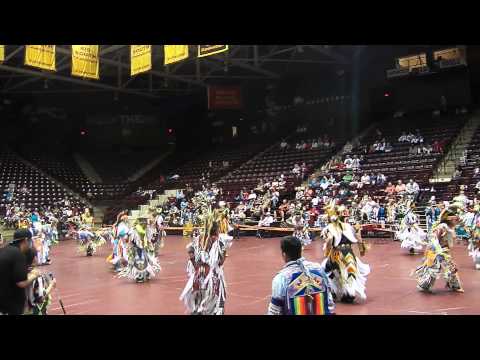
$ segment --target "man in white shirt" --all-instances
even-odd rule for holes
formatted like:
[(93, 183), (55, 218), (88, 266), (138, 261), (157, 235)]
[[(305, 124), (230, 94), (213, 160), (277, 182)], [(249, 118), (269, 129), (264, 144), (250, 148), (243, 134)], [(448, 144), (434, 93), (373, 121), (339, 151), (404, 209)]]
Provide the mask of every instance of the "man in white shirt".
[(369, 185), (371, 180), (369, 175), (368, 174), (364, 174), (361, 178), (361, 182), (365, 185)]
[(352, 162), (352, 169), (357, 170), (360, 168), (360, 160), (356, 154)]
[(414, 182), (413, 179), (410, 179), (406, 186), (406, 193), (414, 198), (414, 200), (415, 200), (420, 190), (419, 187), (418, 183)]
[(399, 137), (398, 142), (403, 142), (407, 141), (407, 136), (405, 132), (402, 132), (402, 135)]
[(317, 207), (320, 201), (319, 196), (318, 198), (318, 194), (317, 196), (316, 194), (314, 198), (312, 198), (311, 203), (312, 203), (312, 207)]
[[(270, 227), (273, 222), (275, 221), (273, 217), (270, 213), (271, 212), (267, 212), (265, 215), (264, 214), (260, 220), (259, 219), (258, 226), (261, 227)], [(256, 236), (260, 238), (264, 237), (263, 236), (264, 230), (258, 229), (257, 232)]]
[(344, 166), (345, 164), (346, 169), (351, 169), (353, 164), (353, 159), (348, 156), (347, 156), (344, 161)]

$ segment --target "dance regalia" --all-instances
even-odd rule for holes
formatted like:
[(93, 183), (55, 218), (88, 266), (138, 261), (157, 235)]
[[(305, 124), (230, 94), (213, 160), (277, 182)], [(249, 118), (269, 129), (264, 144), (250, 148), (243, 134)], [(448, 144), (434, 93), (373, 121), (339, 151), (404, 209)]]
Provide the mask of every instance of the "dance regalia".
[(309, 245), (312, 241), (308, 230), (308, 223), (304, 221), (303, 217), (294, 216), (288, 219), (287, 220), (287, 224), (293, 225), (294, 229), (293, 236), (297, 238), (301, 241), (302, 245), (305, 246)]
[(326, 241), (324, 247), (326, 259), (323, 261), (322, 266), (331, 280), (331, 285), (335, 299), (347, 302), (352, 302), (356, 299), (366, 300), (366, 282), (370, 269), (369, 265), (362, 262), (354, 253), (352, 247), (356, 243), (360, 250), (362, 257), (366, 251), (366, 245), (357, 239), (354, 228), (351, 225), (341, 221), (336, 216), (336, 210), (329, 208), (330, 224), (323, 230), (322, 234)]
[(397, 237), (401, 242), (401, 248), (407, 249), (413, 254), (417, 250), (421, 250), (425, 244), (426, 234), (424, 230), (419, 227), (418, 222), (418, 218), (416, 214), (410, 209), (405, 215), (400, 226), (400, 229), (397, 233)]
[(47, 240), (45, 235), (41, 229), (40, 227), (40, 231), (39, 233), (38, 231), (36, 236), (32, 238), (34, 247), (37, 251), (37, 263), (38, 265), (42, 265), (49, 264), (50, 262), (50, 256), (49, 258), (50, 250), (50, 244)]
[(220, 315), (224, 314), (224, 308), (226, 297), (226, 284), (223, 267), (226, 256), (226, 251), (231, 245), (232, 237), (224, 233), (210, 236), (210, 232), (215, 221), (220, 226), (222, 218), (221, 213), (208, 211), (204, 223), (204, 227), (202, 236), (194, 236), (194, 239), (190, 246), (193, 248), (194, 256), (187, 264), (187, 273), (189, 277), (188, 281), (179, 299), (184, 302), (187, 311), (191, 314), (214, 315)]
[(146, 235), (146, 227), (138, 224), (132, 229), (129, 237), (128, 258), (128, 265), (119, 273), (119, 277), (125, 277), (138, 282), (144, 282), (148, 280), (161, 270), (161, 268), (155, 255), (155, 251), (153, 245)]
[(27, 309), (25, 314), (30, 315), (47, 315), (47, 311), (48, 307), (51, 303), (51, 297), (50, 293), (51, 289), (51, 280), (50, 276), (46, 275), (42, 275), (33, 281), (33, 283), (28, 287), (27, 292)]
[(79, 253), (84, 253), (88, 256), (91, 256), (96, 253), (97, 248), (105, 244), (106, 240), (102, 236), (91, 231), (86, 229), (83, 229), (79, 231), (78, 230), (77, 235), (79, 243), (78, 249), (77, 249)]
[[(422, 265), (418, 267), (414, 272), (417, 280), (417, 288), (420, 290), (430, 292), (436, 280), (441, 276), (445, 279), (447, 288), (456, 291), (463, 292), (462, 286), (458, 274), (457, 266), (453, 260), (450, 252), (450, 248), (453, 244), (455, 233), (446, 223), (442, 222), (434, 225), (431, 238), (431, 243), (427, 246)], [(445, 215), (443, 213), (440, 218), (443, 220)], [(445, 213), (447, 209), (442, 212)]]
[[(122, 264), (128, 261), (127, 251), (127, 247), (128, 237), (130, 233), (130, 228), (126, 218), (116, 223), (113, 230), (114, 235), (112, 238), (112, 242), (113, 250), (111, 255), (107, 259), (114, 267), (117, 272), (121, 270)], [(124, 217), (127, 214), (123, 214)]]
[(330, 288), (330, 282), (324, 271), (319, 264), (307, 261), (303, 257), (297, 260), (288, 262), (280, 272), (274, 278), (272, 284), (272, 298), (268, 310), (268, 315), (329, 315), (334, 313), (335, 306)]
[(468, 251), (469, 256), (471, 256), (474, 262), (476, 270), (480, 270), (480, 217), (477, 210), (477, 214), (475, 217), (475, 227), (469, 240), (468, 249), (469, 253)]

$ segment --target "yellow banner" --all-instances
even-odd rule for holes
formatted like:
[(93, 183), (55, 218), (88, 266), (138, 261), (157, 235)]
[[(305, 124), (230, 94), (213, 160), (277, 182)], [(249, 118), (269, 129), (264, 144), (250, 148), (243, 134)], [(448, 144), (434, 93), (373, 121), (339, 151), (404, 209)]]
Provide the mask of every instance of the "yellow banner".
[(72, 45), (72, 75), (87, 78), (99, 79), (99, 55), (98, 57), (99, 45)]
[(203, 57), (212, 55), (223, 52), (228, 50), (228, 45), (198, 45), (198, 57)]
[(56, 70), (55, 51), (55, 45), (26, 45), (25, 60), (25, 65), (36, 67), (41, 69), (54, 71)]
[(5, 45), (0, 45), (0, 62), (3, 62), (5, 57)]
[(188, 58), (189, 54), (189, 49), (188, 45), (164, 45), (164, 65), (166, 65), (180, 61), (185, 59)]
[(151, 45), (130, 45), (131, 55), (131, 75), (133, 76), (137, 74), (145, 72), (151, 70), (152, 66), (152, 58)]

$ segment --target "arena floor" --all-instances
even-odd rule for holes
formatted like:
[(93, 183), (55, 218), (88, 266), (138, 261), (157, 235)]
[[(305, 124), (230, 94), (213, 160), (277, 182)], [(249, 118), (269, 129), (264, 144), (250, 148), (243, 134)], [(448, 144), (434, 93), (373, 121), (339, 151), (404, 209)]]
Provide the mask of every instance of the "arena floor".
[[(106, 245), (93, 257), (86, 257), (76, 253), (76, 244), (72, 241), (64, 241), (52, 249), (52, 265), (42, 268), (46, 271), (52, 271), (58, 280), (57, 288), (68, 315), (143, 314), (179, 315), (184, 313), (184, 307), (178, 298), (186, 282), (186, 241), (179, 236), (169, 236), (159, 260), (163, 268), (159, 275), (148, 283), (137, 284), (126, 279), (117, 279), (105, 260), (110, 250)], [(371, 248), (363, 260), (371, 266), (371, 272), (367, 282), (367, 301), (362, 304), (337, 304), (337, 314), (380, 315), (439, 315), (480, 314), (480, 271), (476, 271), (464, 245), (456, 245), (453, 254), (460, 268), (460, 274), (465, 290), (464, 294), (447, 291), (441, 278), (436, 284), (434, 294), (425, 294), (417, 291), (415, 280), (408, 275), (421, 261), (421, 255), (411, 256), (401, 250), (398, 242), (387, 240), (372, 240)], [(227, 284), (226, 314), (245, 315), (264, 315), (269, 301), (272, 277), (283, 265), (279, 247), (279, 238), (263, 239), (244, 237), (234, 243), (225, 265)], [(318, 261), (322, 259), (321, 243), (316, 241), (305, 252), (306, 259)], [(63, 314), (55, 294), (49, 314)]]

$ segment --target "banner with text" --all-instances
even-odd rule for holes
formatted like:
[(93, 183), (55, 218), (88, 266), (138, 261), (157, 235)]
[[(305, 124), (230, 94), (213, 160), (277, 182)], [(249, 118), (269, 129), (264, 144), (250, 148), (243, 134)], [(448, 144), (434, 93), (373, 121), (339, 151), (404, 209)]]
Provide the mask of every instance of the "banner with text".
[(0, 62), (3, 62), (5, 57), (5, 45), (0, 45)]
[(26, 65), (46, 70), (54, 71), (56, 70), (55, 51), (55, 45), (26, 45), (25, 60), (25, 65)]
[(228, 49), (228, 45), (198, 45), (198, 57), (203, 57), (208, 56), (227, 51)]
[(152, 69), (152, 54), (151, 49), (152, 51), (151, 45), (130, 45), (131, 59), (131, 76), (148, 71)]
[(164, 45), (164, 65), (166, 65), (180, 61), (185, 59), (188, 58), (189, 54), (189, 49), (188, 45)]
[(72, 45), (72, 75), (85, 78), (99, 79), (99, 59), (98, 55), (99, 47), (98, 45)]
[(242, 109), (242, 97), (241, 90), (240, 86), (208, 86), (208, 109)]

